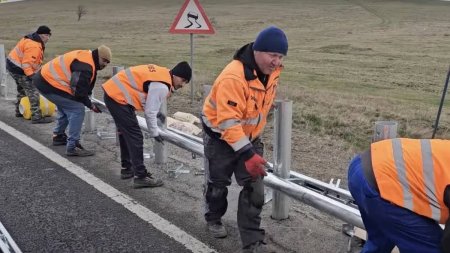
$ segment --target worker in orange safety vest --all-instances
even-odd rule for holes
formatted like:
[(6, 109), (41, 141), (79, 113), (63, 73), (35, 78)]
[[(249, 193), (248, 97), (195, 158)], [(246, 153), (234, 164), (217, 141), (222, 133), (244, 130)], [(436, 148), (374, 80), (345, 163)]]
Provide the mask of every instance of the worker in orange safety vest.
[(144, 111), (149, 134), (158, 142), (163, 142), (163, 138), (159, 134), (157, 122), (157, 116), (165, 122), (165, 115), (158, 114), (161, 106), (165, 100), (173, 91), (181, 88), (190, 81), (192, 74), (192, 70), (187, 62), (181, 62), (171, 69), (152, 64), (135, 66), (120, 71), (102, 85), (104, 92), (104, 101), (114, 120), (117, 127), (120, 145), (121, 161), (121, 179), (133, 178), (133, 188), (152, 187), (163, 186), (163, 181), (149, 173), (144, 164), (143, 153), (143, 136), (139, 124), (137, 120), (135, 111)]
[(6, 68), (16, 82), (17, 88), (17, 97), (15, 105), (15, 117), (22, 117), (22, 114), (19, 109), (19, 105), (22, 98), (26, 96), (28, 97), (30, 102), (31, 118), (32, 124), (48, 123), (52, 122), (52, 118), (46, 118), (42, 116), (39, 104), (39, 93), (32, 83), (32, 78), (36, 72), (40, 69), (44, 57), (45, 45), (48, 41), (51, 35), (51, 29), (47, 26), (40, 26), (36, 32), (27, 35), (22, 38), (10, 52), (6, 60)]
[[(96, 153), (92, 150), (85, 149), (80, 143), (82, 123), (85, 115), (85, 106), (96, 113), (101, 113), (100, 109), (93, 104), (90, 99), (97, 77), (97, 72), (103, 69), (110, 63), (112, 55), (109, 47), (102, 45), (93, 50), (77, 50), (71, 51), (59, 56), (45, 64), (33, 80), (34, 84), (45, 97), (56, 105), (58, 109), (57, 119), (57, 123), (53, 131), (53, 146), (66, 145), (66, 156), (91, 156)], [(68, 135), (65, 134), (68, 127)]]
[[(368, 237), (361, 252), (391, 252), (395, 245), (403, 252), (450, 252), (450, 221), (449, 217), (450, 199), (450, 140), (396, 138), (372, 143), (369, 149), (353, 159), (349, 166), (348, 179), (349, 189), (359, 208)], [(447, 224), (444, 233), (439, 224)]]
[(260, 215), (264, 201), (264, 186), (262, 180), (266, 174), (264, 168), (266, 162), (263, 157), (264, 146), (260, 139), (275, 98), (280, 75), (283, 68), (282, 64), (283, 58), (287, 55), (288, 47), (287, 37), (282, 30), (274, 26), (270, 26), (261, 31), (253, 42), (245, 45), (236, 52), (232, 60), (223, 70), (214, 82), (210, 93), (205, 100), (201, 117), (204, 131), (204, 151), (206, 159), (207, 182), (205, 182), (205, 195), (206, 209), (205, 216), (210, 234), (217, 238), (223, 238), (227, 236), (227, 231), (221, 219), (227, 209), (227, 188), (231, 183), (231, 177), (233, 173), (238, 184), (243, 187), (239, 196), (237, 218), (240, 235), (244, 252), (259, 252), (267, 247), (265, 241), (265, 231), (260, 227), (261, 219)]

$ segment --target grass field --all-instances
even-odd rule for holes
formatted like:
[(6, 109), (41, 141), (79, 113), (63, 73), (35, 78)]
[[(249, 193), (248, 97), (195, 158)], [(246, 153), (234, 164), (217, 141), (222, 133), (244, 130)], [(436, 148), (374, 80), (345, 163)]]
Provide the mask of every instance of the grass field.
[[(200, 0), (216, 31), (215, 35), (194, 35), (195, 51), (194, 65), (196, 90), (200, 84), (211, 84), (223, 67), (231, 58), (235, 50), (245, 43), (253, 41), (259, 30), (271, 24), (277, 25), (286, 31), (289, 41), (289, 50), (279, 92), (280, 97), (292, 99), (294, 103), (293, 167), (308, 174), (326, 180), (332, 177), (345, 177), (346, 163), (355, 152), (367, 147), (372, 136), (374, 122), (378, 120), (395, 120), (399, 122), (399, 135), (403, 137), (430, 138), (450, 60), (450, 2), (431, 0), (390, 1), (374, 0), (281, 0), (276, 2), (267, 0), (225, 1)], [(0, 4), (1, 41), (9, 51), (22, 35), (45, 23), (52, 28), (53, 35), (47, 46), (46, 60), (72, 49), (94, 48), (103, 43), (111, 47), (113, 52), (112, 65), (128, 66), (146, 63), (154, 63), (170, 67), (182, 60), (189, 60), (189, 36), (168, 34), (169, 28), (182, 5), (182, 0), (86, 1), (29, 0), (23, 2)], [(190, 104), (188, 88), (172, 99), (169, 106), (171, 112), (179, 110), (199, 113), (201, 94), (197, 94), (195, 104)], [(441, 118), (438, 138), (450, 138), (450, 109), (447, 102)], [(78, 23), (76, 11), (79, 4), (86, 6), (88, 12)], [(111, 69), (101, 72), (101, 77), (106, 78), (111, 75)]]

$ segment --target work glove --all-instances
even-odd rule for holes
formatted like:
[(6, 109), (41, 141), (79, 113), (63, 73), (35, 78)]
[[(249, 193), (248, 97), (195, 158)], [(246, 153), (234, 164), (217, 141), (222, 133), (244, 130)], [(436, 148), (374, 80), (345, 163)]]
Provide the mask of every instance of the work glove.
[(156, 139), (154, 140), (164, 145), (164, 139), (159, 135), (156, 136), (152, 138)]
[(158, 112), (157, 115), (157, 119), (163, 124), (165, 124), (166, 120), (166, 115), (162, 114), (164, 113)]
[(90, 109), (96, 113), (102, 113), (102, 111), (94, 104), (92, 104)]
[(267, 174), (264, 168), (264, 165), (267, 163), (265, 159), (259, 155), (255, 153), (249, 159), (245, 160), (245, 167), (247, 171), (252, 177), (253, 178), (257, 178), (255, 177), (260, 176), (262, 177), (267, 175)]

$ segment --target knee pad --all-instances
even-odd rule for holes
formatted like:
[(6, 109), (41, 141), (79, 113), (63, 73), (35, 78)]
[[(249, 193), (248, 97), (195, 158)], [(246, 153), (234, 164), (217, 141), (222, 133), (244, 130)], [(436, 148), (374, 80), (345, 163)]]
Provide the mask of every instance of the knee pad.
[(249, 182), (244, 185), (244, 191), (247, 191), (247, 194), (249, 198), (249, 202), (253, 205), (258, 208), (261, 208), (264, 204), (264, 187), (262, 183), (263, 182)]
[(228, 190), (226, 187), (220, 187), (209, 184), (207, 187), (206, 196), (207, 200), (210, 201), (211, 201), (228, 197), (227, 196)]

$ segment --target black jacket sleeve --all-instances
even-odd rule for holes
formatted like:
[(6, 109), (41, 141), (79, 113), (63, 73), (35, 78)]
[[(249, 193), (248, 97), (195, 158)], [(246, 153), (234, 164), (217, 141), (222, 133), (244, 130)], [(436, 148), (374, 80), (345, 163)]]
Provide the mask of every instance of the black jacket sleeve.
[(91, 108), (92, 104), (89, 98), (89, 96), (92, 92), (94, 85), (91, 81), (92, 76), (95, 74), (92, 68), (89, 64), (75, 60), (70, 67), (72, 73), (70, 83), (71, 88), (74, 94), (75, 100), (76, 100), (84, 104), (86, 107)]

